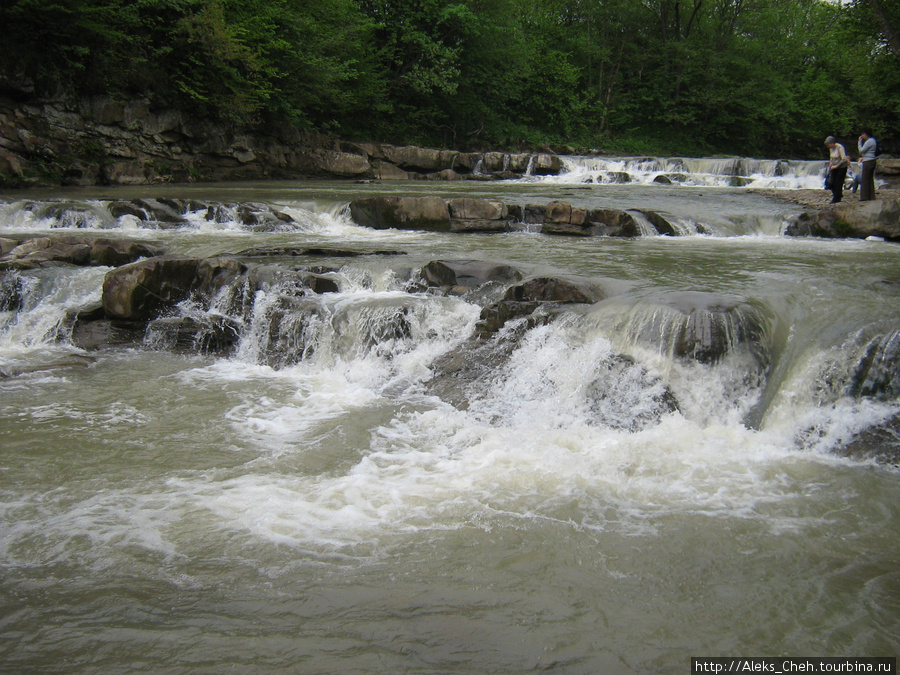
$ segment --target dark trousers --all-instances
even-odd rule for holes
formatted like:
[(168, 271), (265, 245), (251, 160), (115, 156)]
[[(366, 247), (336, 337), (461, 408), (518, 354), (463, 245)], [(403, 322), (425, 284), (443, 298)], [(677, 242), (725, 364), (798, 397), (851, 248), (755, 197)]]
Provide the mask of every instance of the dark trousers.
[(860, 201), (875, 200), (875, 190), (874, 177), (876, 164), (876, 160), (862, 161), (862, 174), (860, 188)]
[(847, 166), (836, 168), (831, 170), (831, 191), (833, 196), (832, 203), (842, 202), (842, 192), (847, 173)]

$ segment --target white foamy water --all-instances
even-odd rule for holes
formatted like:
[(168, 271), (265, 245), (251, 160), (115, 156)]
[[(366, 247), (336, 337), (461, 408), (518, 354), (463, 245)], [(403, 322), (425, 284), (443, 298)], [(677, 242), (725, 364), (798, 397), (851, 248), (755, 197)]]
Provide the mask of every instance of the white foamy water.
[[(900, 323), (893, 244), (788, 241), (775, 235), (628, 240), (554, 238), (534, 233), (468, 236), (363, 230), (332, 207), (317, 213), (291, 194), (293, 231), (262, 232), (205, 224), (152, 233), (175, 252), (221, 254), (258, 246), (391, 248), (405, 255), (247, 259), (280, 271), (225, 290), (209, 307), (193, 298), (169, 317), (228, 318), (241, 334), (233, 349), (220, 354), (170, 346), (149, 330), (146, 340), (89, 352), (71, 342), (72, 313), (96, 306), (106, 268), (49, 268), (15, 273), (20, 301), (8, 302), (0, 319), (0, 584), (5, 598), (3, 664), (20, 672), (236, 671), (359, 672), (676, 672), (693, 656), (778, 653), (828, 656), (893, 654), (899, 645), (897, 549), (900, 495), (897, 469), (862, 456), (846, 457), (839, 449), (866, 430), (887, 428), (900, 409), (891, 387), (892, 336)], [(422, 265), (441, 258), (507, 262), (527, 276), (567, 275), (602, 287), (607, 299), (590, 306), (564, 306), (540, 319), (513, 319), (498, 334), (474, 339), (482, 307), (503, 297), (503, 287), (445, 294), (419, 286)], [(318, 295), (298, 292), (296, 274), (315, 265), (338, 291)], [(725, 192), (702, 208), (751, 212), (757, 202)], [(47, 232), (45, 225), (8, 225), (6, 233)]]
[(563, 171), (557, 176), (541, 177), (536, 180), (560, 184), (582, 183), (603, 184), (644, 184), (680, 185), (692, 187), (743, 187), (773, 189), (821, 189), (826, 161), (760, 160), (749, 158), (657, 158), (575, 157), (563, 157)]

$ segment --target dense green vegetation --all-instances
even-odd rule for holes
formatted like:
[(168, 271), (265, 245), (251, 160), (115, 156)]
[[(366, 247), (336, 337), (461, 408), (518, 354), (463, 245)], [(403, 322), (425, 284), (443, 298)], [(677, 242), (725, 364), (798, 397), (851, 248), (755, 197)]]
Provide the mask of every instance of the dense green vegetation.
[(820, 153), (822, 140), (828, 133), (855, 138), (859, 125), (871, 125), (884, 146), (891, 147), (900, 123), (900, 3), (890, 0), (327, 0), (6, 0), (0, 7), (0, 89), (22, 96), (24, 91), (149, 97), (155, 104), (175, 106), (243, 126), (285, 124), (357, 138), (460, 148), (529, 146), (552, 143), (634, 152), (733, 153), (775, 156)]

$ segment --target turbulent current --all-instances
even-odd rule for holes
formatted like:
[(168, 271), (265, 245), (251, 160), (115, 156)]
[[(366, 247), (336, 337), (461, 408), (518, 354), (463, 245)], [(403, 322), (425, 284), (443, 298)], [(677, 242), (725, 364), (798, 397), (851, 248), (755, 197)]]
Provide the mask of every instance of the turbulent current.
[[(730, 167), (671, 160), (643, 165), (570, 159), (564, 176), (507, 182), (279, 183), (16, 192), (2, 196), (0, 238), (99, 236), (154, 242), (172, 253), (200, 257), (234, 255), (255, 271), (205, 303), (188, 300), (129, 340), (92, 347), (79, 340), (73, 317), (98, 308), (108, 266), (51, 265), (6, 272), (0, 279), (0, 666), (3, 672), (591, 673), (688, 673), (691, 656), (896, 656), (900, 642), (900, 503), (897, 350), (900, 343), (900, 247), (883, 241), (792, 239), (781, 232), (796, 208), (747, 191)], [(353, 198), (380, 194), (488, 197), (522, 205), (560, 199), (589, 208), (652, 209), (678, 224), (681, 236), (553, 237), (532, 226), (496, 235), (380, 230), (356, 226), (346, 207)], [(513, 280), (441, 289), (423, 282), (423, 269), (433, 261), (489, 263), (515, 269), (522, 279), (562, 279), (600, 290), (597, 301), (543, 306), (484, 333), (485, 308), (499, 306)], [(215, 214), (197, 207), (172, 227), (110, 210), (111, 200), (170, 198), (222, 205)], [(819, 164), (756, 163), (742, 174), (786, 190), (818, 179)], [(181, 338), (169, 322), (212, 318), (230, 330), (228, 350)], [(272, 205), (289, 217), (264, 227), (242, 216), (241, 205)], [(301, 272), (329, 282), (327, 293), (297, 289)], [(256, 258), (248, 250), (289, 248), (307, 253)]]

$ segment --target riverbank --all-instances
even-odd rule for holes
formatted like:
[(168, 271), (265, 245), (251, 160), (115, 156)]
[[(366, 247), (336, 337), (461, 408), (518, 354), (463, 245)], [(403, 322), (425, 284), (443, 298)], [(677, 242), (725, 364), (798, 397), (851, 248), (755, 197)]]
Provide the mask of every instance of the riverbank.
[[(775, 200), (811, 208), (823, 208), (830, 204), (832, 196), (830, 191), (823, 189), (819, 190), (813, 189), (780, 190), (768, 189), (751, 189), (749, 191), (760, 194)], [(900, 184), (894, 184), (880, 188), (876, 191), (876, 199), (900, 199)], [(844, 197), (844, 203), (850, 204), (859, 202), (858, 195), (845, 190)]]

